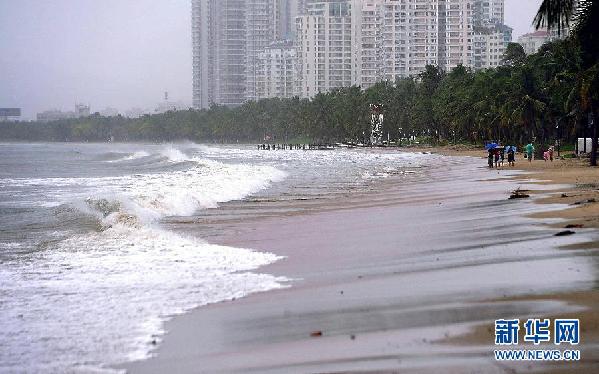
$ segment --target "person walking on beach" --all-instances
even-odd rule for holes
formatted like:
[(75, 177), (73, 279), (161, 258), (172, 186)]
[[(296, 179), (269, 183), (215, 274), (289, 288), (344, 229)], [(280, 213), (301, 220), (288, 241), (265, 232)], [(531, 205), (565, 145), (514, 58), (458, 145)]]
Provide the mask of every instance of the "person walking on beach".
[(493, 168), (493, 164), (494, 150), (493, 148), (489, 148), (488, 151), (488, 164), (489, 168)]
[(504, 146), (501, 150), (500, 148), (500, 166), (502, 167), (504, 166), (505, 152), (506, 150)]
[(529, 163), (530, 161), (531, 163), (533, 156), (534, 158), (534, 153), (535, 149), (533, 144), (531, 143), (533, 142), (529, 142), (525, 147), (525, 151), (527, 155)]
[(494, 156), (495, 168), (499, 168), (500, 153), (500, 149), (498, 148), (496, 148), (494, 152)]
[(514, 165), (515, 167), (515, 146), (508, 146), (507, 154), (508, 156), (508, 165), (513, 167)]

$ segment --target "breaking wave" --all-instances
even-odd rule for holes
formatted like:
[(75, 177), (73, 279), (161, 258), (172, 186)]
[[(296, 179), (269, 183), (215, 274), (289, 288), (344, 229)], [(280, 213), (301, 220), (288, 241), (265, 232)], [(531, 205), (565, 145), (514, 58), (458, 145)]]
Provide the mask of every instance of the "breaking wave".
[(201, 209), (212, 209), (224, 202), (241, 199), (258, 192), (285, 178), (285, 173), (271, 166), (225, 163), (198, 157), (191, 157), (175, 147), (167, 147), (155, 153), (135, 152), (120, 161), (160, 158), (166, 159), (162, 169), (158, 172), (87, 178), (59, 178), (1, 179), (0, 186), (22, 187), (42, 191), (42, 196), (55, 205), (74, 207), (75, 211), (95, 217), (99, 228), (90, 232), (74, 234), (54, 244), (51, 249), (35, 252), (25, 261), (18, 260), (0, 268), (0, 284), (4, 285), (0, 298), (0, 324), (5, 331), (1, 332), (0, 371), (23, 370), (33, 372), (61, 372), (79, 370), (102, 369), (102, 363), (116, 363), (145, 357), (161, 336), (164, 319), (199, 306), (285, 286), (286, 279), (253, 272), (257, 268), (280, 259), (274, 254), (209, 244), (198, 238), (168, 231), (160, 225), (161, 219), (168, 216), (189, 216)]

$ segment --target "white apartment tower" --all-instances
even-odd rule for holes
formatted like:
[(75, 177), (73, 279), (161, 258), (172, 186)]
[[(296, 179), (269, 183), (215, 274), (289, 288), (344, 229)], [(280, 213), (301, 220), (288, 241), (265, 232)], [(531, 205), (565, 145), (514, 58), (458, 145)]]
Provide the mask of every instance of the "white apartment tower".
[[(306, 15), (298, 18), (298, 32), (297, 39), (299, 96), (309, 97), (336, 87), (353, 84), (368, 88), (380, 81), (394, 82), (397, 78), (420, 74), (427, 65), (435, 65), (448, 70), (460, 65), (474, 67), (475, 59), (473, 47), (474, 43), (475, 0), (377, 0), (315, 1), (308, 1)], [(331, 70), (340, 66), (343, 73), (334, 72), (345, 79), (330, 81), (325, 78), (334, 75)], [(334, 66), (330, 63), (334, 57), (348, 56), (352, 58), (343, 60), (343, 65)], [(331, 19), (338, 23), (343, 19), (343, 32), (331, 27)], [(332, 10), (341, 8), (348, 13), (335, 14)], [(345, 75), (348, 65), (352, 70)], [(338, 38), (342, 33), (343, 39)]]
[(295, 63), (296, 59), (295, 49), (292, 42), (277, 42), (273, 43), (258, 55), (257, 86), (257, 99), (272, 98), (278, 97), (283, 98), (290, 98), (295, 95), (296, 73)]
[(504, 22), (504, 0), (478, 0), (474, 2), (474, 11), (475, 17), (477, 21), (477, 25), (487, 26), (491, 26), (505, 23)]
[(281, 29), (275, 25), (280, 24), (280, 1), (274, 0), (246, 0), (246, 25), (247, 29), (246, 34), (246, 100), (257, 100), (257, 89), (258, 55), (262, 52), (278, 37)]
[(266, 50), (275, 41), (293, 37), (295, 29), (295, 18), (305, 8), (305, 0), (191, 0), (192, 10), (193, 78), (193, 102), (195, 108), (207, 108), (213, 104), (232, 106), (238, 106), (249, 100), (257, 100), (258, 55)]
[(304, 97), (311, 97), (320, 92), (326, 92), (336, 88), (351, 86), (352, 82), (353, 59), (352, 54), (352, 36), (351, 5), (349, 1), (308, 1), (305, 14), (296, 18), (297, 30), (296, 40), (298, 71), (297, 95)]
[[(337, 88), (358, 85), (366, 89), (381, 81), (394, 82), (397, 78), (417, 75), (429, 65), (435, 65), (447, 71), (460, 65), (477, 69), (499, 66), (507, 44), (511, 39), (511, 29), (503, 24), (504, 0), (192, 0), (193, 64), (193, 95), (195, 108), (206, 108), (213, 104), (236, 106), (250, 100), (276, 96), (290, 97), (289, 82), (295, 81), (295, 94), (305, 98)], [(289, 66), (296, 70), (290, 73)]]
[(366, 1), (354, 0), (352, 3), (352, 30), (353, 48), (352, 55), (354, 59), (352, 74), (352, 83), (366, 89), (382, 79), (384, 63), (392, 63), (388, 60), (383, 60), (382, 47), (382, 37), (383, 29), (381, 25), (383, 15), (381, 5), (383, 0), (374, 0)]

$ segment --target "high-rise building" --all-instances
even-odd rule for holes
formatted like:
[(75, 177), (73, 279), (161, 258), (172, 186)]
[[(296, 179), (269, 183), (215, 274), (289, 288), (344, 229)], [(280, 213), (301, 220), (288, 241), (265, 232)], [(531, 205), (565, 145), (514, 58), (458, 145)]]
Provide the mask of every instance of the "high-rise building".
[[(312, 97), (317, 92), (326, 91), (338, 85), (328, 85), (326, 79), (318, 79), (329, 71), (331, 53), (336, 52), (337, 56), (351, 52), (352, 59), (343, 63), (351, 68), (351, 83), (367, 88), (382, 80), (394, 82), (398, 78), (417, 74), (423, 71), (427, 65), (435, 65), (445, 69), (450, 69), (459, 65), (474, 66), (473, 38), (474, 34), (474, 0), (368, 0), (326, 1), (308, 1), (306, 16), (298, 18), (298, 36), (297, 40), (299, 77), (300, 86), (298, 92), (302, 96)], [(346, 44), (339, 44), (332, 33), (333, 29), (326, 24), (328, 17), (335, 17), (330, 10), (335, 6), (343, 6), (349, 13), (345, 19), (350, 21), (350, 25), (345, 24)], [(312, 19), (316, 16), (321, 17), (316, 21)]]
[(246, 100), (257, 100), (257, 93), (258, 55), (266, 49), (279, 35), (283, 31), (276, 25), (280, 23), (281, 1), (273, 0), (247, 0), (246, 21)]
[(503, 56), (508, 44), (511, 40), (512, 29), (504, 25), (499, 25), (489, 28), (475, 28), (474, 39), (474, 68), (477, 69), (493, 68), (501, 65)]
[(232, 106), (240, 105), (246, 101), (258, 99), (257, 89), (258, 55), (266, 50), (274, 42), (294, 37), (296, 16), (304, 11), (306, 0), (192, 0), (193, 83), (193, 105), (197, 108), (206, 108), (213, 104)]
[(476, 26), (491, 26), (505, 23), (504, 22), (504, 0), (476, 0), (473, 5), (474, 7), (474, 14), (476, 21)]
[(276, 0), (279, 8), (279, 21), (277, 24), (279, 29), (277, 39), (288, 40), (294, 40), (296, 33), (296, 24), (295, 26), (296, 17), (305, 13), (306, 7), (306, 0)]
[(291, 41), (285, 41), (283, 42), (277, 42), (273, 43), (262, 52), (258, 54), (257, 63), (257, 99), (280, 97), (281, 98), (290, 98), (295, 95), (296, 75), (296, 69), (295, 64), (296, 60), (295, 47)]
[[(504, 0), (197, 0), (192, 0), (192, 22), (194, 53), (194, 107), (205, 108), (212, 104), (239, 105), (248, 100), (254, 100), (275, 95), (289, 97), (288, 84), (290, 78), (296, 81), (295, 94), (307, 98), (336, 88), (357, 85), (367, 88), (381, 81), (394, 82), (397, 78), (420, 74), (428, 65), (435, 65), (447, 71), (459, 65), (474, 68), (487, 68), (499, 65), (504, 51), (511, 38), (511, 29), (503, 24)], [(285, 69), (291, 65), (297, 69), (292, 75)], [(294, 55), (295, 62), (288, 60)]]
[(246, 98), (246, 0), (192, 0), (192, 32), (193, 54), (193, 103), (195, 108), (206, 108), (213, 104), (233, 106), (242, 104)]
[(214, 22), (215, 12), (215, 6), (211, 0), (192, 0), (192, 51), (193, 57), (192, 61), (193, 77), (193, 106), (196, 108), (207, 108), (215, 102), (215, 88), (216, 84), (215, 63), (215, 35), (216, 23)]
[[(382, 44), (382, 37), (383, 29), (380, 24), (383, 20), (383, 15), (381, 5), (383, 0), (359, 1), (354, 0), (352, 6), (352, 34), (354, 50), (352, 52), (354, 58), (352, 83), (365, 88), (370, 87), (382, 79), (383, 73), (383, 67), (385, 64), (392, 65), (392, 60), (383, 57)], [(386, 41), (391, 41), (389, 37)]]
[(351, 5), (349, 1), (308, 1), (305, 15), (296, 17), (297, 29), (296, 43), (298, 63), (298, 95), (305, 97), (311, 97), (320, 92), (326, 92), (332, 89), (351, 86), (353, 65), (352, 50), (352, 36)]

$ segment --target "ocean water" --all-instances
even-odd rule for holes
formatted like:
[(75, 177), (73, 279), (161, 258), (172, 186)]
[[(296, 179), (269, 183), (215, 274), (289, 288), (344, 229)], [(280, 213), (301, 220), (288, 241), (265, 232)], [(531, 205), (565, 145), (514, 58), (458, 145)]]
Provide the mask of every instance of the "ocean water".
[[(226, 204), (251, 205), (254, 212), (267, 202), (328, 199), (354, 193), (366, 193), (386, 178), (419, 173), (438, 156), (409, 154), (382, 150), (293, 151), (261, 151), (249, 146), (206, 146), (187, 143), (166, 145), (120, 144), (0, 144), (0, 372), (111, 372), (110, 365), (146, 357), (161, 339), (163, 322), (172, 316), (203, 305), (288, 286), (288, 279), (261, 273), (259, 268), (280, 259), (277, 255), (211, 244), (201, 236), (201, 220), (183, 230), (172, 230), (169, 220), (185, 221), (212, 214)], [(235, 209), (236, 219), (243, 219), (243, 209)]]

